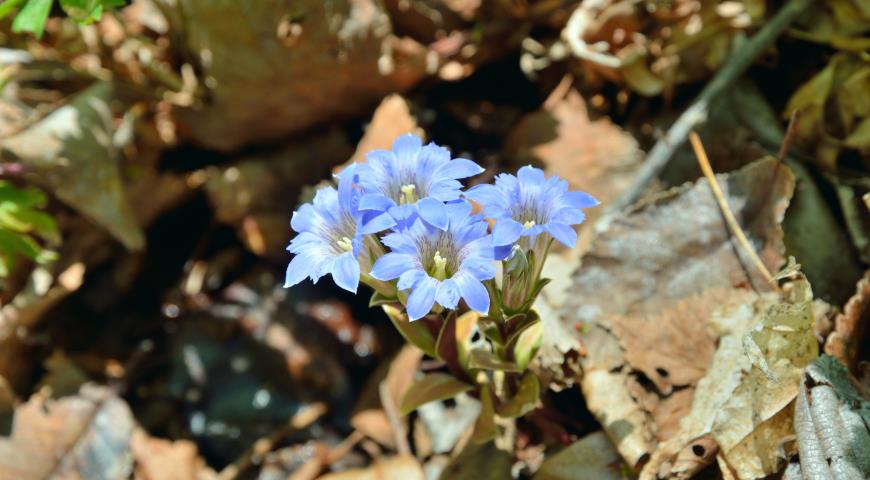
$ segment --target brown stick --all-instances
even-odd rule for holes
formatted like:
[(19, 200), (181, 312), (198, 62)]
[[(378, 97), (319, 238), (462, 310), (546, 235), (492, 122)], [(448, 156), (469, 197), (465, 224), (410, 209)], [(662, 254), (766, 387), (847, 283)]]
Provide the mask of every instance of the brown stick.
[(699, 95), (693, 103), (678, 119), (663, 138), (658, 141), (650, 151), (631, 184), (618, 199), (608, 205), (600, 223), (606, 226), (609, 218), (637, 201), (645, 191), (648, 185), (666, 166), (676, 151), (685, 141), (691, 131), (706, 120), (711, 102), (724, 93), (726, 89), (736, 81), (755, 59), (771, 45), (783, 30), (815, 0), (790, 0), (760, 30), (741, 47), (737, 49)]
[(699, 136), (694, 131), (689, 134), (690, 140), (701, 169), (709, 184), (714, 196), (731, 231), (754, 264), (757, 269), (764, 277), (766, 281), (776, 288), (779, 288), (774, 278), (768, 270), (752, 246), (730, 208), (724, 195), (716, 179)]

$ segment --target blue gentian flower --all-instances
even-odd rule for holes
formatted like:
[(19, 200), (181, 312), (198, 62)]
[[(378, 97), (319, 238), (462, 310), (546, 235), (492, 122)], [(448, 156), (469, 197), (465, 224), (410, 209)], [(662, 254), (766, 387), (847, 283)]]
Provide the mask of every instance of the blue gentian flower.
[(487, 233), (488, 225), (481, 215), (471, 215), (472, 207), (466, 200), (446, 204), (447, 226), (443, 231), (430, 225), (418, 218), (409, 229), (386, 235), (381, 241), (392, 250), (377, 260), (370, 275), (379, 280), (388, 281), (398, 278), (397, 289), (402, 290), (410, 289), (406, 309), (410, 320), (419, 319), (430, 312), (435, 302), (448, 309), (455, 309), (461, 296), (471, 309), (484, 313), (489, 310), (490, 300), (488, 292), (482, 282), (495, 276), (494, 255), (491, 236)]
[(402, 226), (410, 226), (418, 216), (431, 225), (444, 231), (448, 226), (448, 217), (445, 203), (459, 198), (462, 186), (459, 180), (481, 173), (483, 169), (471, 160), (459, 158), (452, 159), (448, 150), (433, 143), (423, 146), (421, 139), (415, 135), (405, 134), (396, 139), (391, 150), (373, 150), (366, 155), (367, 163), (359, 164), (359, 181), (365, 193), (360, 202), (360, 209), (366, 212), (366, 221), (388, 214)]
[(356, 293), (361, 273), (368, 273), (372, 264), (383, 251), (373, 234), (394, 227), (395, 223), (390, 217), (381, 217), (363, 224), (359, 203), (362, 193), (357, 183), (356, 166), (351, 165), (338, 174), (338, 189), (331, 187), (322, 188), (316, 192), (313, 202), (302, 205), (292, 216), (291, 226), (298, 234), (290, 243), (287, 249), (295, 255), (288, 267), (284, 287), (291, 287), (307, 277), (316, 283), (323, 275), (331, 274), (338, 287)]
[[(576, 245), (577, 235), (572, 225), (580, 224), (586, 219), (582, 209), (596, 206), (600, 202), (586, 192), (568, 191), (568, 182), (556, 176), (546, 178), (542, 170), (531, 166), (519, 168), (517, 175), (501, 174), (496, 177), (494, 185), (487, 184), (475, 186), (465, 194), (468, 198), (482, 205), (484, 216), (496, 220), (492, 231), (493, 243), (496, 247), (512, 246), (522, 237), (529, 237), (526, 247), (530, 247), (532, 240), (543, 232), (571, 249)], [(498, 249), (506, 254), (509, 249)]]

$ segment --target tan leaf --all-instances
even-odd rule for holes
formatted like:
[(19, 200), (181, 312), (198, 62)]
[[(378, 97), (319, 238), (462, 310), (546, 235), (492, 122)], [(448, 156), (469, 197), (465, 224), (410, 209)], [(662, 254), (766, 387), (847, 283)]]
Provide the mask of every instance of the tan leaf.
[(599, 431), (588, 435), (577, 441), (556, 454), (548, 457), (541, 466), (534, 478), (536, 480), (618, 480), (628, 478), (624, 476), (621, 467), (621, 459), (606, 435)]
[(49, 478), (80, 479), (100, 478), (105, 479), (128, 479), (132, 465), (132, 457), (128, 446), (134, 427), (133, 417), (127, 404), (107, 388), (91, 385), (84, 385), (78, 395), (57, 400), (51, 400), (42, 393), (37, 393), (25, 404), (16, 409), (12, 437), (0, 439), (0, 478), (24, 480)]
[(179, 440), (173, 441), (149, 436), (143, 429), (137, 428), (134, 432), (131, 440), (130, 447), (135, 463), (134, 480), (209, 480), (217, 477), (215, 472), (206, 466), (204, 460), (199, 455), (197, 447), (193, 442), (186, 440)]
[(836, 316), (835, 323), (835, 330), (828, 336), (824, 347), (825, 353), (835, 357), (843, 363), (851, 367), (855, 367), (861, 342), (867, 333), (870, 322), (870, 272), (867, 272), (857, 285), (855, 294), (845, 305), (843, 313)]
[(397, 456), (390, 458), (376, 460), (370, 467), (363, 469), (358, 469), (324, 475), (319, 480), (424, 480), (423, 470), (420, 464), (414, 457), (408, 456)]
[(365, 160), (365, 154), (371, 150), (380, 149), (390, 149), (395, 139), (402, 134), (408, 133), (423, 134), (411, 112), (407, 101), (400, 95), (394, 94), (383, 99), (375, 111), (371, 120), (366, 128), (365, 132), (349, 162), (360, 162)]

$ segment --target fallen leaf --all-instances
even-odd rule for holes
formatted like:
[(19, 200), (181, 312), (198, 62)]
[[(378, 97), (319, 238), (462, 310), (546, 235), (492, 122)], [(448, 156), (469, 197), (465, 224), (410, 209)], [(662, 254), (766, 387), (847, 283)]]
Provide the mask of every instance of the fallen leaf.
[(512, 455), (497, 448), (493, 442), (481, 444), (469, 443), (461, 453), (452, 459), (448, 466), (442, 471), (439, 480), (501, 480), (511, 478), (511, 466), (513, 462)]
[(599, 431), (586, 436), (555, 454), (547, 457), (535, 476), (534, 480), (617, 480), (628, 479), (622, 467), (622, 459), (607, 437), (603, 432)]
[(835, 330), (827, 337), (824, 348), (825, 353), (834, 357), (852, 368), (856, 367), (859, 352), (863, 339), (867, 333), (868, 325), (870, 325), (870, 270), (858, 283), (855, 294), (846, 304), (841, 314), (837, 315), (835, 322)]
[[(615, 219), (595, 240), (572, 279), (574, 285), (566, 289), (566, 299), (558, 314), (562, 325), (586, 346), (586, 356), (580, 359), (584, 374), (580, 384), (589, 407), (628, 464), (634, 467), (655, 449), (656, 431), (673, 430), (673, 415), (658, 415), (669, 424), (655, 425), (656, 397), (665, 397), (675, 385), (687, 384), (688, 389), (704, 374), (717, 336), (707, 333), (710, 309), (714, 306), (742, 305), (754, 298), (749, 286), (762, 290), (769, 289), (731, 236), (705, 179), (670, 191), (649, 202), (641, 204), (626, 216)], [(793, 188), (793, 175), (773, 159), (765, 159), (727, 175), (717, 176), (730, 207), (769, 269), (775, 271), (782, 261), (782, 233), (779, 226)], [(656, 383), (655, 397), (638, 390), (628, 378), (639, 371)], [(652, 342), (636, 336), (635, 332), (664, 332)], [(660, 321), (668, 316), (673, 325), (661, 330)], [(674, 369), (675, 384), (669, 379)]]
[(106, 387), (84, 385), (78, 395), (52, 401), (42, 393), (34, 394), (27, 403), (16, 409), (12, 437), (0, 439), (0, 477), (21, 480), (52, 478), (76, 478), (128, 479), (132, 466), (132, 456), (128, 447), (134, 427), (134, 420), (127, 404)]
[(131, 452), (135, 463), (133, 480), (209, 480), (217, 478), (215, 472), (207, 467), (195, 444), (188, 440), (178, 440), (172, 441), (150, 436), (142, 428), (137, 428), (133, 433), (130, 443)]
[(114, 90), (112, 83), (99, 82), (72, 97), (70, 101), (25, 130), (0, 142), (0, 160), (21, 162), (28, 168), (30, 180), (50, 191), (61, 200), (105, 228), (130, 250), (138, 250), (144, 247), (144, 236), (127, 201), (118, 162), (118, 152), (112, 143), (113, 125), (109, 102), (113, 98)]
[(363, 469), (350, 470), (338, 473), (333, 473), (322, 476), (319, 480), (424, 480), (422, 465), (413, 457), (409, 456), (397, 456), (392, 458), (382, 459), (376, 459), (370, 467)]
[(384, 98), (376, 109), (370, 122), (366, 127), (364, 135), (357, 145), (356, 150), (350, 159), (348, 163), (365, 161), (365, 156), (367, 152), (377, 149), (391, 149), (392, 145), (396, 138), (403, 134), (412, 133), (423, 136), (423, 134), (411, 112), (407, 100), (398, 94), (394, 94)]
[[(290, 4), (233, 4), (221, 6), (203, 0), (182, 0), (167, 7), (170, 29), (184, 32), (179, 50), (197, 61), (198, 75), (207, 91), (208, 103), (178, 109), (177, 117), (180, 128), (194, 141), (211, 149), (227, 152), (235, 151), (248, 144), (273, 142), (331, 120), (363, 113), (387, 93), (408, 89), (424, 77), (426, 49), (415, 42), (416, 49), (404, 48), (411, 39), (400, 42), (393, 36), (390, 20), (379, 1), (363, 0), (333, 5), (316, 0), (307, 0)], [(188, 22), (188, 18), (201, 18), (209, 21)]]
[(448, 374), (435, 372), (428, 374), (418, 380), (406, 391), (401, 403), (400, 411), (403, 415), (409, 413), (424, 404), (429, 402), (451, 398), (460, 393), (470, 390), (474, 387)]

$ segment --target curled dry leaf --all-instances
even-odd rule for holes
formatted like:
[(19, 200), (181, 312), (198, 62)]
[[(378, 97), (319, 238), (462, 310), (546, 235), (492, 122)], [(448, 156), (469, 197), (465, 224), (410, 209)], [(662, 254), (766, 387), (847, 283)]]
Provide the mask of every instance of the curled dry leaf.
[(0, 160), (20, 162), (26, 166), (32, 181), (50, 191), (62, 201), (102, 226), (129, 249), (138, 250), (144, 246), (144, 236), (126, 199), (118, 162), (118, 153), (112, 142), (113, 121), (109, 103), (114, 94), (113, 84), (99, 82), (74, 96), (70, 101), (20, 133), (0, 141)]
[(130, 408), (108, 388), (85, 384), (76, 396), (52, 400), (42, 393), (37, 393), (25, 404), (16, 409), (12, 437), (0, 438), (0, 478), (25, 480), (51, 478), (81, 479), (98, 478), (109, 480), (116, 479), (127, 479), (132, 469), (132, 456), (129, 449), (129, 443), (135, 425)]
[(424, 134), (419, 128), (416, 120), (412, 115), (407, 100), (398, 94), (393, 94), (383, 99), (375, 111), (370, 122), (366, 128), (365, 132), (349, 162), (358, 162), (365, 161), (365, 153), (377, 149), (390, 149), (395, 139), (402, 134), (409, 133)]
[(834, 330), (827, 338), (824, 349), (827, 354), (836, 358), (848, 366), (854, 368), (859, 357), (859, 350), (870, 323), (870, 271), (858, 282), (855, 295), (846, 303), (843, 313), (836, 316)]
[[(668, 440), (660, 433), (676, 431), (675, 424), (681, 416), (669, 413), (685, 407), (685, 399), (669, 404), (663, 400), (676, 387), (691, 390), (707, 369), (717, 336), (710, 323), (711, 309), (750, 304), (757, 295), (749, 288), (768, 289), (731, 236), (705, 179), (694, 183), (675, 189), (613, 221), (595, 240), (572, 279), (563, 307), (559, 310), (560, 321), (587, 347), (587, 356), (581, 359), (584, 375), (580, 384), (590, 408), (623, 457), (632, 467), (655, 450), (656, 441)], [(729, 205), (768, 268), (775, 271), (782, 262), (782, 234), (779, 225), (795, 184), (789, 170), (772, 159), (764, 159), (718, 179)], [(654, 391), (638, 387), (631, 378), (639, 374), (654, 381)], [(660, 332), (652, 342), (633, 336), (632, 332)], [(661, 321), (672, 323), (662, 330)]]

